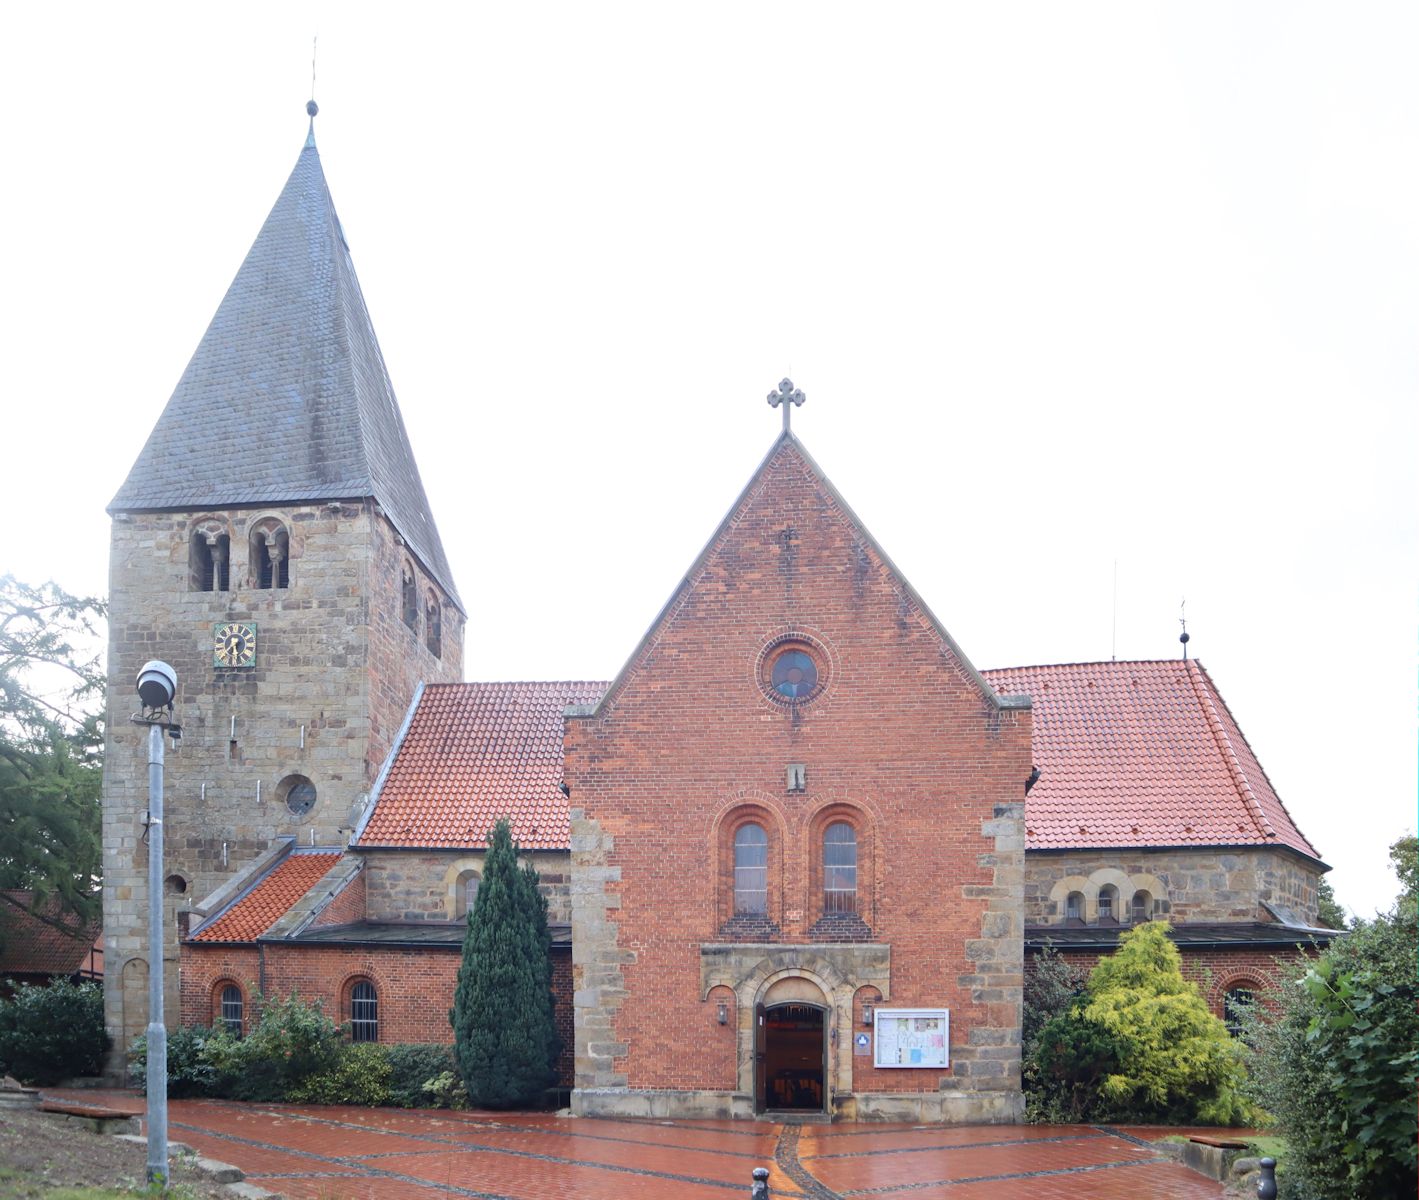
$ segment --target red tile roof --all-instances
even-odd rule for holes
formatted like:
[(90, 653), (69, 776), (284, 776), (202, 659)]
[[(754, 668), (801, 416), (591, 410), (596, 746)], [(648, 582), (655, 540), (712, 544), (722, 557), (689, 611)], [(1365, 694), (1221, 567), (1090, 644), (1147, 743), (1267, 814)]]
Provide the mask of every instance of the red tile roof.
[(340, 852), (295, 850), (212, 921), (191, 937), (194, 942), (252, 942), (269, 929), (320, 880), (341, 857)]
[[(7, 890), (0, 894), (0, 924), (3, 928), (3, 947), (0, 951), (0, 977), (8, 975), (70, 975), (77, 971), (101, 970), (101, 956), (91, 961), (90, 952), (97, 946), (101, 952), (101, 918), (80, 929), (76, 926), (74, 917), (63, 912), (53, 899), (39, 907), (39, 915), (28, 911), (33, 901), (33, 892), (25, 890)], [(78, 936), (71, 936), (50, 922), (56, 922), (78, 931)]]
[(1210, 677), (1197, 661), (1168, 660), (1035, 666), (984, 671), (987, 680), (1002, 694), (1027, 693), (1033, 698), (1033, 758), (1042, 775), (1025, 802), (1028, 850), (1100, 847), (1281, 844), (1318, 859), (1317, 851), (1295, 826)]
[(498, 818), (508, 819), (514, 839), (522, 849), (566, 849), (570, 842), (569, 804), (558, 788), (563, 780), (563, 710), (567, 705), (597, 702), (608, 685), (599, 681), (514, 683), (427, 684), (375, 798), (373, 810), (355, 845), (360, 846), (482, 847)]

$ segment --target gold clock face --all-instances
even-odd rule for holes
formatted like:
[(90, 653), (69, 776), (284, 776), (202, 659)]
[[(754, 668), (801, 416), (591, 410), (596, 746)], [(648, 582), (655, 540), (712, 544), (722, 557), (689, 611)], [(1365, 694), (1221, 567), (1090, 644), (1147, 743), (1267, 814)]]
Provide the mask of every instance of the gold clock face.
[(255, 665), (257, 637), (256, 625), (252, 622), (230, 622), (213, 627), (213, 666), (218, 667), (250, 667)]

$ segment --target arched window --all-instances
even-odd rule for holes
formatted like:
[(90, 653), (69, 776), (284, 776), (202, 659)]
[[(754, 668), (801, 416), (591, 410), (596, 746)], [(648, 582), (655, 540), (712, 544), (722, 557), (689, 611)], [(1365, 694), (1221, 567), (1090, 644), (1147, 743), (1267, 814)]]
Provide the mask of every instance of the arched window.
[(823, 887), (824, 891), (823, 910), (825, 914), (840, 913), (855, 913), (857, 909), (857, 835), (852, 825), (841, 821), (830, 824), (823, 833)]
[(1152, 897), (1146, 890), (1140, 890), (1134, 893), (1131, 904), (1131, 920), (1134, 925), (1148, 922), (1151, 918), (1152, 912)]
[(250, 532), (250, 576), (254, 587), (262, 590), (283, 589), (289, 587), (290, 554), (289, 535), (284, 525), (273, 518), (267, 518), (257, 523)]
[(1075, 891), (1068, 894), (1065, 907), (1065, 917), (1066, 921), (1082, 922), (1084, 914), (1084, 897), (1081, 892)]
[(401, 606), (402, 620), (410, 630), (417, 630), (418, 618), (418, 608), (417, 585), (412, 567), (406, 563), (402, 569), (401, 584)]
[(1255, 1002), (1255, 992), (1250, 985), (1238, 985), (1228, 989), (1224, 996), (1223, 1005), (1223, 1016), (1228, 1032), (1235, 1038), (1242, 1038), (1246, 1027), (1245, 1017), (1247, 1012)]
[(425, 606), (425, 643), (428, 650), (436, 657), (441, 656), (441, 607), (436, 595), (431, 591), (427, 594)]
[(1118, 919), (1118, 889), (1112, 884), (1100, 888), (1098, 899), (1098, 919), (1100, 923), (1116, 923)]
[(760, 825), (750, 823), (739, 827), (734, 834), (734, 913), (763, 914), (767, 912), (768, 836)]
[(480, 876), (477, 871), (469, 870), (459, 874), (456, 883), (457, 890), (455, 900), (456, 918), (463, 918), (473, 911), (480, 882)]
[(240, 988), (234, 984), (228, 983), (220, 987), (218, 1020), (232, 1033), (239, 1038), (243, 1032), (244, 999)]
[(209, 525), (194, 530), (191, 538), (189, 558), (190, 575), (189, 586), (191, 591), (212, 592), (224, 592), (229, 590), (230, 572), (230, 540), (228, 535)]
[(351, 1039), (355, 1042), (378, 1042), (378, 1002), (376, 989), (369, 980), (358, 980), (352, 987), (350, 993), (350, 1007)]

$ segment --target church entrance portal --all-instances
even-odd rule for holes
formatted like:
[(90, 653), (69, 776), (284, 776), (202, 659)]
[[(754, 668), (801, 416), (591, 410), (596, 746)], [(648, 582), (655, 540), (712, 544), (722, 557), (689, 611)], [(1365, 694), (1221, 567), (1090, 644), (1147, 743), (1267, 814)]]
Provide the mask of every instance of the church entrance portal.
[(794, 1002), (758, 1007), (756, 1014), (756, 1085), (755, 1106), (757, 1111), (825, 1111), (827, 1053), (827, 1010), (820, 1005)]

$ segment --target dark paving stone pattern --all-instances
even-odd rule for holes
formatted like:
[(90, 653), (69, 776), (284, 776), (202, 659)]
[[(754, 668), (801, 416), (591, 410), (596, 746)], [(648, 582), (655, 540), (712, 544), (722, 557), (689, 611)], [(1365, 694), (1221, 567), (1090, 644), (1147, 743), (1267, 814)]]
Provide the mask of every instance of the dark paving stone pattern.
[[(769, 1167), (772, 1197), (788, 1200), (844, 1200), (849, 1197), (900, 1197), (904, 1200), (974, 1200), (1026, 1194), (1033, 1200), (1222, 1200), (1222, 1186), (1157, 1153), (1151, 1139), (1180, 1130), (1075, 1126), (989, 1126), (821, 1125), (704, 1121), (685, 1122), (578, 1119), (539, 1113), (441, 1112), (236, 1103), (185, 1100), (170, 1105), (170, 1134), (204, 1155), (241, 1166), (250, 1182), (296, 1200), (434, 1200), (439, 1197), (504, 1200), (632, 1200), (748, 1197), (754, 1167)], [(144, 1101), (134, 1093), (55, 1090), (48, 1094), (142, 1113)]]

